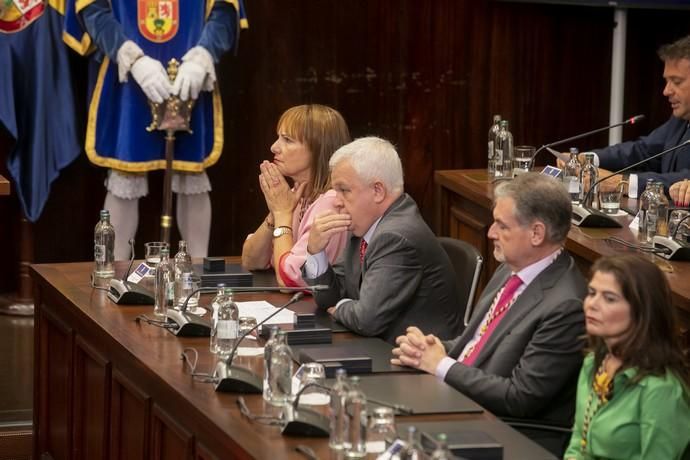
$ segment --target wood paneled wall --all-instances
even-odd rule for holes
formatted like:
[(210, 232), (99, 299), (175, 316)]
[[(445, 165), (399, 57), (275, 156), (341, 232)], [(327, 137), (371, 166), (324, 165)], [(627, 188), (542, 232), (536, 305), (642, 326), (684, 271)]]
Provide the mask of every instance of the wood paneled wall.
[[(355, 137), (373, 134), (386, 137), (398, 146), (404, 164), (407, 191), (416, 199), (428, 221), (432, 216), (432, 171), (438, 169), (481, 167), (485, 165), (485, 136), (494, 112), (509, 120), (516, 142), (537, 145), (608, 124), (613, 9), (468, 0), (355, 0), (351, 1), (295, 0), (280, 5), (270, 0), (246, 0), (251, 29), (242, 32), (238, 56), (225, 56), (218, 69), (223, 97), (226, 141), (223, 157), (209, 172), (213, 185), (213, 222), (210, 255), (239, 254), (244, 237), (261, 221), (266, 211), (257, 180), (259, 161), (271, 157), (269, 148), (274, 139), (276, 118), (289, 106), (309, 102), (325, 103), (341, 110)], [(92, 256), (92, 233), (105, 193), (103, 186), (104, 170), (92, 167), (83, 156), (65, 170), (55, 183), (49, 202), (35, 229), (35, 262), (89, 260)], [(655, 55), (658, 46), (690, 32), (690, 11), (629, 10), (625, 115), (644, 113), (649, 118), (638, 127), (625, 128), (624, 139), (641, 135), (663, 122), (671, 113), (662, 91), (662, 64)], [(161, 173), (151, 174), (151, 195), (140, 202), (140, 224), (137, 241), (140, 256), (144, 241), (157, 239), (160, 204)], [(0, 200), (0, 237), (16, 248), (19, 211), (15, 198)], [(82, 129), (85, 110), (85, 63), (73, 57)], [(2, 264), (0, 291), (12, 286), (14, 264)], [(581, 149), (606, 144), (606, 134), (582, 141)], [(7, 153), (9, 143), (0, 140), (0, 152)], [(5, 253), (16, 260), (16, 250)]]

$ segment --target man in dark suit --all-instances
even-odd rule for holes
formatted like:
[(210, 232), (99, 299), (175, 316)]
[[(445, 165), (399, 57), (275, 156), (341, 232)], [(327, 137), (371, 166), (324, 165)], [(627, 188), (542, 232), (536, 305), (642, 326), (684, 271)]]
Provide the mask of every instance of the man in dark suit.
[[(594, 151), (597, 156), (594, 163), (600, 166), (599, 177), (603, 177), (615, 171), (647, 158), (690, 139), (690, 35), (663, 46), (658, 51), (658, 55), (664, 63), (663, 77), (666, 82), (662, 93), (668, 100), (673, 113), (670, 119), (647, 135), (633, 141), (624, 142)], [(685, 146), (640, 166), (628, 176), (619, 174), (601, 183), (601, 190), (613, 190), (625, 179), (628, 183), (625, 189), (629, 196), (636, 198), (644, 191), (648, 179), (663, 182), (667, 194), (672, 184), (678, 181), (690, 178), (690, 146)]]
[[(462, 329), (462, 317), (450, 260), (421, 216), (413, 199), (403, 192), (403, 172), (398, 154), (390, 142), (374, 137), (358, 139), (335, 152), (330, 160), (331, 182), (337, 196), (336, 206), (340, 208), (339, 212), (328, 212), (317, 217), (311, 228), (307, 250), (309, 255), (303, 267), (303, 279), (309, 284), (328, 284), (330, 290), (315, 293), (316, 302), (352, 331), (365, 336), (379, 336), (391, 343), (411, 325), (418, 325), (443, 338), (455, 337)], [(331, 237), (347, 230), (351, 233), (346, 247), (334, 266), (330, 266), (322, 251)]]
[(421, 328), (413, 327), (395, 340), (400, 347), (394, 349), (393, 363), (414, 367), (435, 375), (497, 415), (545, 420), (567, 426), (572, 423), (577, 376), (582, 360), (584, 325), (582, 302), (586, 292), (586, 283), (571, 257), (562, 248), (570, 227), (571, 203), (562, 184), (550, 177), (534, 173), (529, 173), (498, 185), (494, 192), (493, 223), (487, 234), (494, 244), (494, 257), (502, 263), (490, 280), (477, 304), (470, 322), (464, 333), (454, 340), (443, 342), (432, 334), (424, 335)]

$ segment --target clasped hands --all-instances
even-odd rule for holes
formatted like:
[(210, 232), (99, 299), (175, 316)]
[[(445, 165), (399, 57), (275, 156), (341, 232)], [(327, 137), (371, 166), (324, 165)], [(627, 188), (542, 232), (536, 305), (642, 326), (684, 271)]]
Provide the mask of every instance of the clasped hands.
[(269, 210), (271, 220), (275, 222), (277, 215), (282, 218), (278, 225), (288, 225), (292, 223), (292, 215), (304, 193), (307, 183), (306, 181), (301, 183), (295, 182), (295, 187), (291, 189), (286, 180), (275, 164), (268, 161), (263, 161), (260, 165), (259, 183)]
[(395, 365), (406, 366), (422, 370), (434, 375), (441, 360), (447, 356), (445, 348), (439, 339), (432, 334), (424, 335), (421, 330), (416, 327), (407, 327), (405, 335), (397, 336), (396, 341), (397, 347), (392, 350), (394, 357), (390, 362)]

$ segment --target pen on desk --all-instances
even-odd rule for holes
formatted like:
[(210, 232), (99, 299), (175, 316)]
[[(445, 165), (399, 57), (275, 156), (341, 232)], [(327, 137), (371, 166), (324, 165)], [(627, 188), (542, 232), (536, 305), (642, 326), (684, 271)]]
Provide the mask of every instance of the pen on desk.
[(302, 454), (306, 457), (311, 460), (318, 460), (318, 457), (311, 448), (305, 445), (300, 444), (295, 447), (296, 451)]

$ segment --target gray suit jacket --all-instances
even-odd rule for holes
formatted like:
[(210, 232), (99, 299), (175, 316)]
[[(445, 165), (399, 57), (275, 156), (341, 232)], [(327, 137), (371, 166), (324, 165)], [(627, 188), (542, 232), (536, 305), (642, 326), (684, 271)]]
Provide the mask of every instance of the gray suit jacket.
[[(456, 362), (450, 369), (445, 377), (446, 382), (497, 415), (548, 420), (564, 425), (572, 424), (577, 376), (582, 363), (585, 330), (582, 300), (586, 293), (586, 282), (570, 256), (564, 252), (529, 284), (507, 312), (481, 351), (472, 368)], [(444, 343), (449, 356), (456, 359), (473, 336), (497, 293), (512, 273), (507, 266), (501, 265), (490, 280), (478, 302), (470, 324), (459, 338)]]
[(328, 284), (331, 290), (315, 293), (315, 300), (320, 307), (331, 307), (344, 298), (354, 299), (340, 305), (335, 314), (335, 318), (352, 331), (365, 336), (378, 336), (391, 343), (411, 325), (419, 326), (423, 331), (433, 333), (442, 338), (450, 338), (458, 335), (462, 330), (462, 316), (451, 263), (436, 237), (423, 220), (413, 199), (404, 193), (389, 208), (382, 217), (370, 241), (362, 267), (359, 258), (360, 237), (351, 236), (347, 245), (334, 266), (329, 267), (325, 273), (315, 279), (304, 278), (308, 284)]

